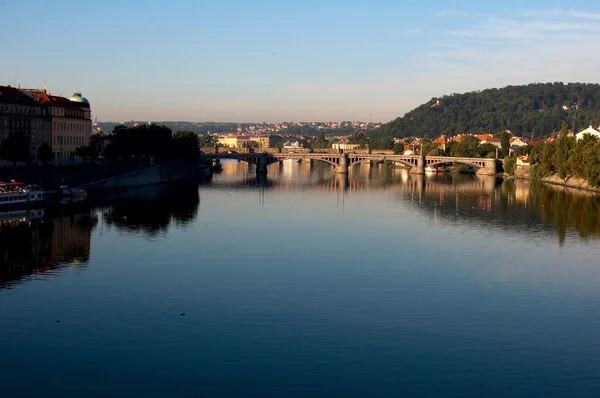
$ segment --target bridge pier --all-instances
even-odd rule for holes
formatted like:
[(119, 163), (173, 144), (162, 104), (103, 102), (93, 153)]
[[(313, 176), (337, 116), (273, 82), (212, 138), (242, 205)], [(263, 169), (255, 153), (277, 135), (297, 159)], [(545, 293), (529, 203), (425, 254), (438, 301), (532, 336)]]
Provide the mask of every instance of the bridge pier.
[(334, 172), (340, 174), (348, 174), (349, 170), (349, 161), (348, 154), (340, 154), (339, 161), (339, 165), (335, 168)]
[(497, 163), (496, 159), (486, 159), (485, 162), (485, 167), (483, 167), (477, 170), (476, 174), (481, 175), (495, 176), (497, 173)]
[(418, 156), (417, 161), (417, 166), (411, 168), (410, 173), (413, 174), (424, 174), (425, 172), (425, 156), (420, 155), (422, 156)]
[(259, 161), (257, 167), (257, 174), (267, 174), (267, 168), (268, 164), (267, 155), (266, 153), (261, 153), (259, 157)]

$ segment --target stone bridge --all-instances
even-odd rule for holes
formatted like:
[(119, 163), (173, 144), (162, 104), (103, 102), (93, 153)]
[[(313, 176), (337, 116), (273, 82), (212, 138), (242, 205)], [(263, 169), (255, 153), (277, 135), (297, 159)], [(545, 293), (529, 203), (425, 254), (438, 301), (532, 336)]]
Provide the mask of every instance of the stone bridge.
[(476, 169), (478, 174), (489, 175), (495, 175), (501, 162), (497, 159), (481, 158), (470, 158), (435, 156), (393, 155), (344, 153), (232, 153), (219, 153), (215, 154), (202, 154), (199, 159), (207, 161), (216, 161), (222, 159), (233, 159), (257, 165), (257, 173), (266, 174), (269, 165), (290, 159), (297, 160), (309, 159), (323, 162), (332, 165), (336, 173), (347, 174), (350, 166), (368, 162), (375, 163), (389, 161), (402, 164), (411, 168), (411, 173), (418, 174), (424, 174), (427, 167), (434, 167), (443, 164), (465, 164)]

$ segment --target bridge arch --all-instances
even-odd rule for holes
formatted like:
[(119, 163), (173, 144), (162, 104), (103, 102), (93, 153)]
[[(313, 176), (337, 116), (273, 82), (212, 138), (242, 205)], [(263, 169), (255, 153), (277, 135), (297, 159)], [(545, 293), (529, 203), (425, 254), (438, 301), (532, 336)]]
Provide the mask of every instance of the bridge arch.
[(441, 160), (433, 162), (427, 162), (426, 166), (436, 166), (444, 164), (454, 164), (458, 163), (470, 166), (476, 169), (485, 168), (485, 163), (483, 164), (479, 164), (465, 160), (456, 160), (448, 159), (446, 160)]
[(217, 160), (234, 160), (241, 161), (258, 166), (260, 161), (258, 157), (258, 156), (253, 157), (239, 156), (232, 156), (228, 154), (224, 154), (222, 155), (213, 155), (205, 156), (205, 159), (212, 160), (212, 161)]
[(334, 162), (330, 160), (317, 157), (279, 157), (277, 158), (273, 158), (275, 159), (268, 158), (267, 162), (267, 166), (270, 165), (288, 160), (312, 160), (317, 161), (328, 164), (334, 167), (336, 167), (340, 164)]
[(351, 159), (348, 165), (349, 165), (349, 167), (359, 164), (367, 163), (371, 161), (382, 162), (388, 161), (401, 164), (412, 168), (417, 166), (416, 161), (414, 163), (407, 160), (401, 159), (397, 159), (390, 157), (382, 156), (379, 158), (367, 157), (363, 159), (357, 160), (353, 162)]

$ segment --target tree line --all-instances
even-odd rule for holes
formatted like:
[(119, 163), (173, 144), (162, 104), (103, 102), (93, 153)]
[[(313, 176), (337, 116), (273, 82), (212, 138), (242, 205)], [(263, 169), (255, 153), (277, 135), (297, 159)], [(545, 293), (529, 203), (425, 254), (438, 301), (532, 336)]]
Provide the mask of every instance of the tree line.
[(462, 94), (454, 94), (432, 99), (404, 115), (384, 125), (379, 129), (368, 132), (372, 138), (404, 138), (413, 136), (434, 138), (441, 135), (451, 136), (469, 133), (496, 133), (508, 130), (515, 135), (530, 138), (547, 136), (560, 129), (563, 121), (569, 120), (571, 124), (582, 128), (592, 124), (600, 124), (600, 85), (577, 83), (570, 84), (556, 83), (547, 83), (505, 87), (500, 89), (490, 89)]
[(592, 187), (600, 187), (600, 141), (594, 136), (587, 134), (580, 140), (568, 136), (568, 128), (565, 122), (556, 141), (542, 143), (529, 149), (530, 175), (533, 179), (539, 179), (556, 174), (562, 179), (573, 177), (583, 179)]

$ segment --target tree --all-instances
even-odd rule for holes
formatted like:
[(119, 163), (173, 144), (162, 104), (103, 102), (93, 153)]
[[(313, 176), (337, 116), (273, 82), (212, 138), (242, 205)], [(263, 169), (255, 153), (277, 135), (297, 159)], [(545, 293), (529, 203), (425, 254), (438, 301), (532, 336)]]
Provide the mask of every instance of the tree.
[(182, 160), (187, 163), (197, 162), (200, 154), (200, 147), (198, 137), (196, 133), (192, 131), (178, 131), (173, 135), (172, 144), (173, 151), (172, 154), (172, 158)]
[(81, 146), (76, 148), (75, 153), (76, 156), (82, 159), (88, 159), (92, 161), (92, 162), (96, 160), (99, 156), (98, 150), (97, 149), (97, 145), (94, 143), (90, 143), (92, 144), (85, 146), (87, 145)]
[(571, 168), (571, 164), (569, 161), (569, 153), (572, 146), (571, 139), (568, 135), (568, 125), (564, 121), (558, 138), (555, 145), (555, 150), (553, 154), (552, 160), (555, 170), (559, 173), (560, 178), (565, 179), (569, 173)]
[(479, 149), (480, 141), (476, 136), (470, 135), (464, 135), (460, 141), (456, 142), (452, 145), (451, 152), (451, 156), (456, 157), (477, 157), (479, 153)]
[(26, 134), (18, 133), (10, 136), (4, 140), (0, 149), (0, 157), (10, 162), (12, 162), (15, 167), (17, 162), (28, 163), (31, 161), (31, 154), (29, 146), (29, 141), (25, 135)]
[(200, 148), (209, 148), (214, 146), (215, 145), (217, 141), (216, 137), (213, 136), (209, 134), (200, 134), (198, 140), (199, 138), (199, 144)]
[(478, 156), (488, 158), (496, 158), (496, 154), (498, 149), (494, 144), (488, 143), (483, 143), (485, 144), (480, 144), (478, 148)]
[[(442, 134), (453, 136), (470, 130), (474, 133), (485, 132), (500, 133), (509, 130), (513, 135), (520, 136), (532, 134), (536, 137), (546, 136), (554, 130), (558, 130), (564, 120), (576, 117), (579, 126), (597, 123), (600, 118), (600, 84), (576, 84), (549, 83), (505, 87), (501, 89), (491, 89), (461, 94), (455, 94), (434, 98), (402, 116), (367, 133), (372, 137), (403, 138), (414, 136), (425, 136), (434, 138)], [(579, 104), (577, 111), (562, 107)]]
[(510, 135), (511, 134), (506, 131), (505, 131), (500, 135), (501, 141), (501, 157), (503, 158), (509, 155), (510, 153)]
[(506, 156), (503, 160), (503, 166), (504, 172), (510, 175), (513, 175), (516, 167), (516, 164), (517, 158), (513, 156)]
[(54, 154), (52, 150), (48, 144), (44, 142), (38, 149), (38, 156), (37, 154), (38, 160), (43, 164), (41, 165), (46, 165), (54, 160)]

